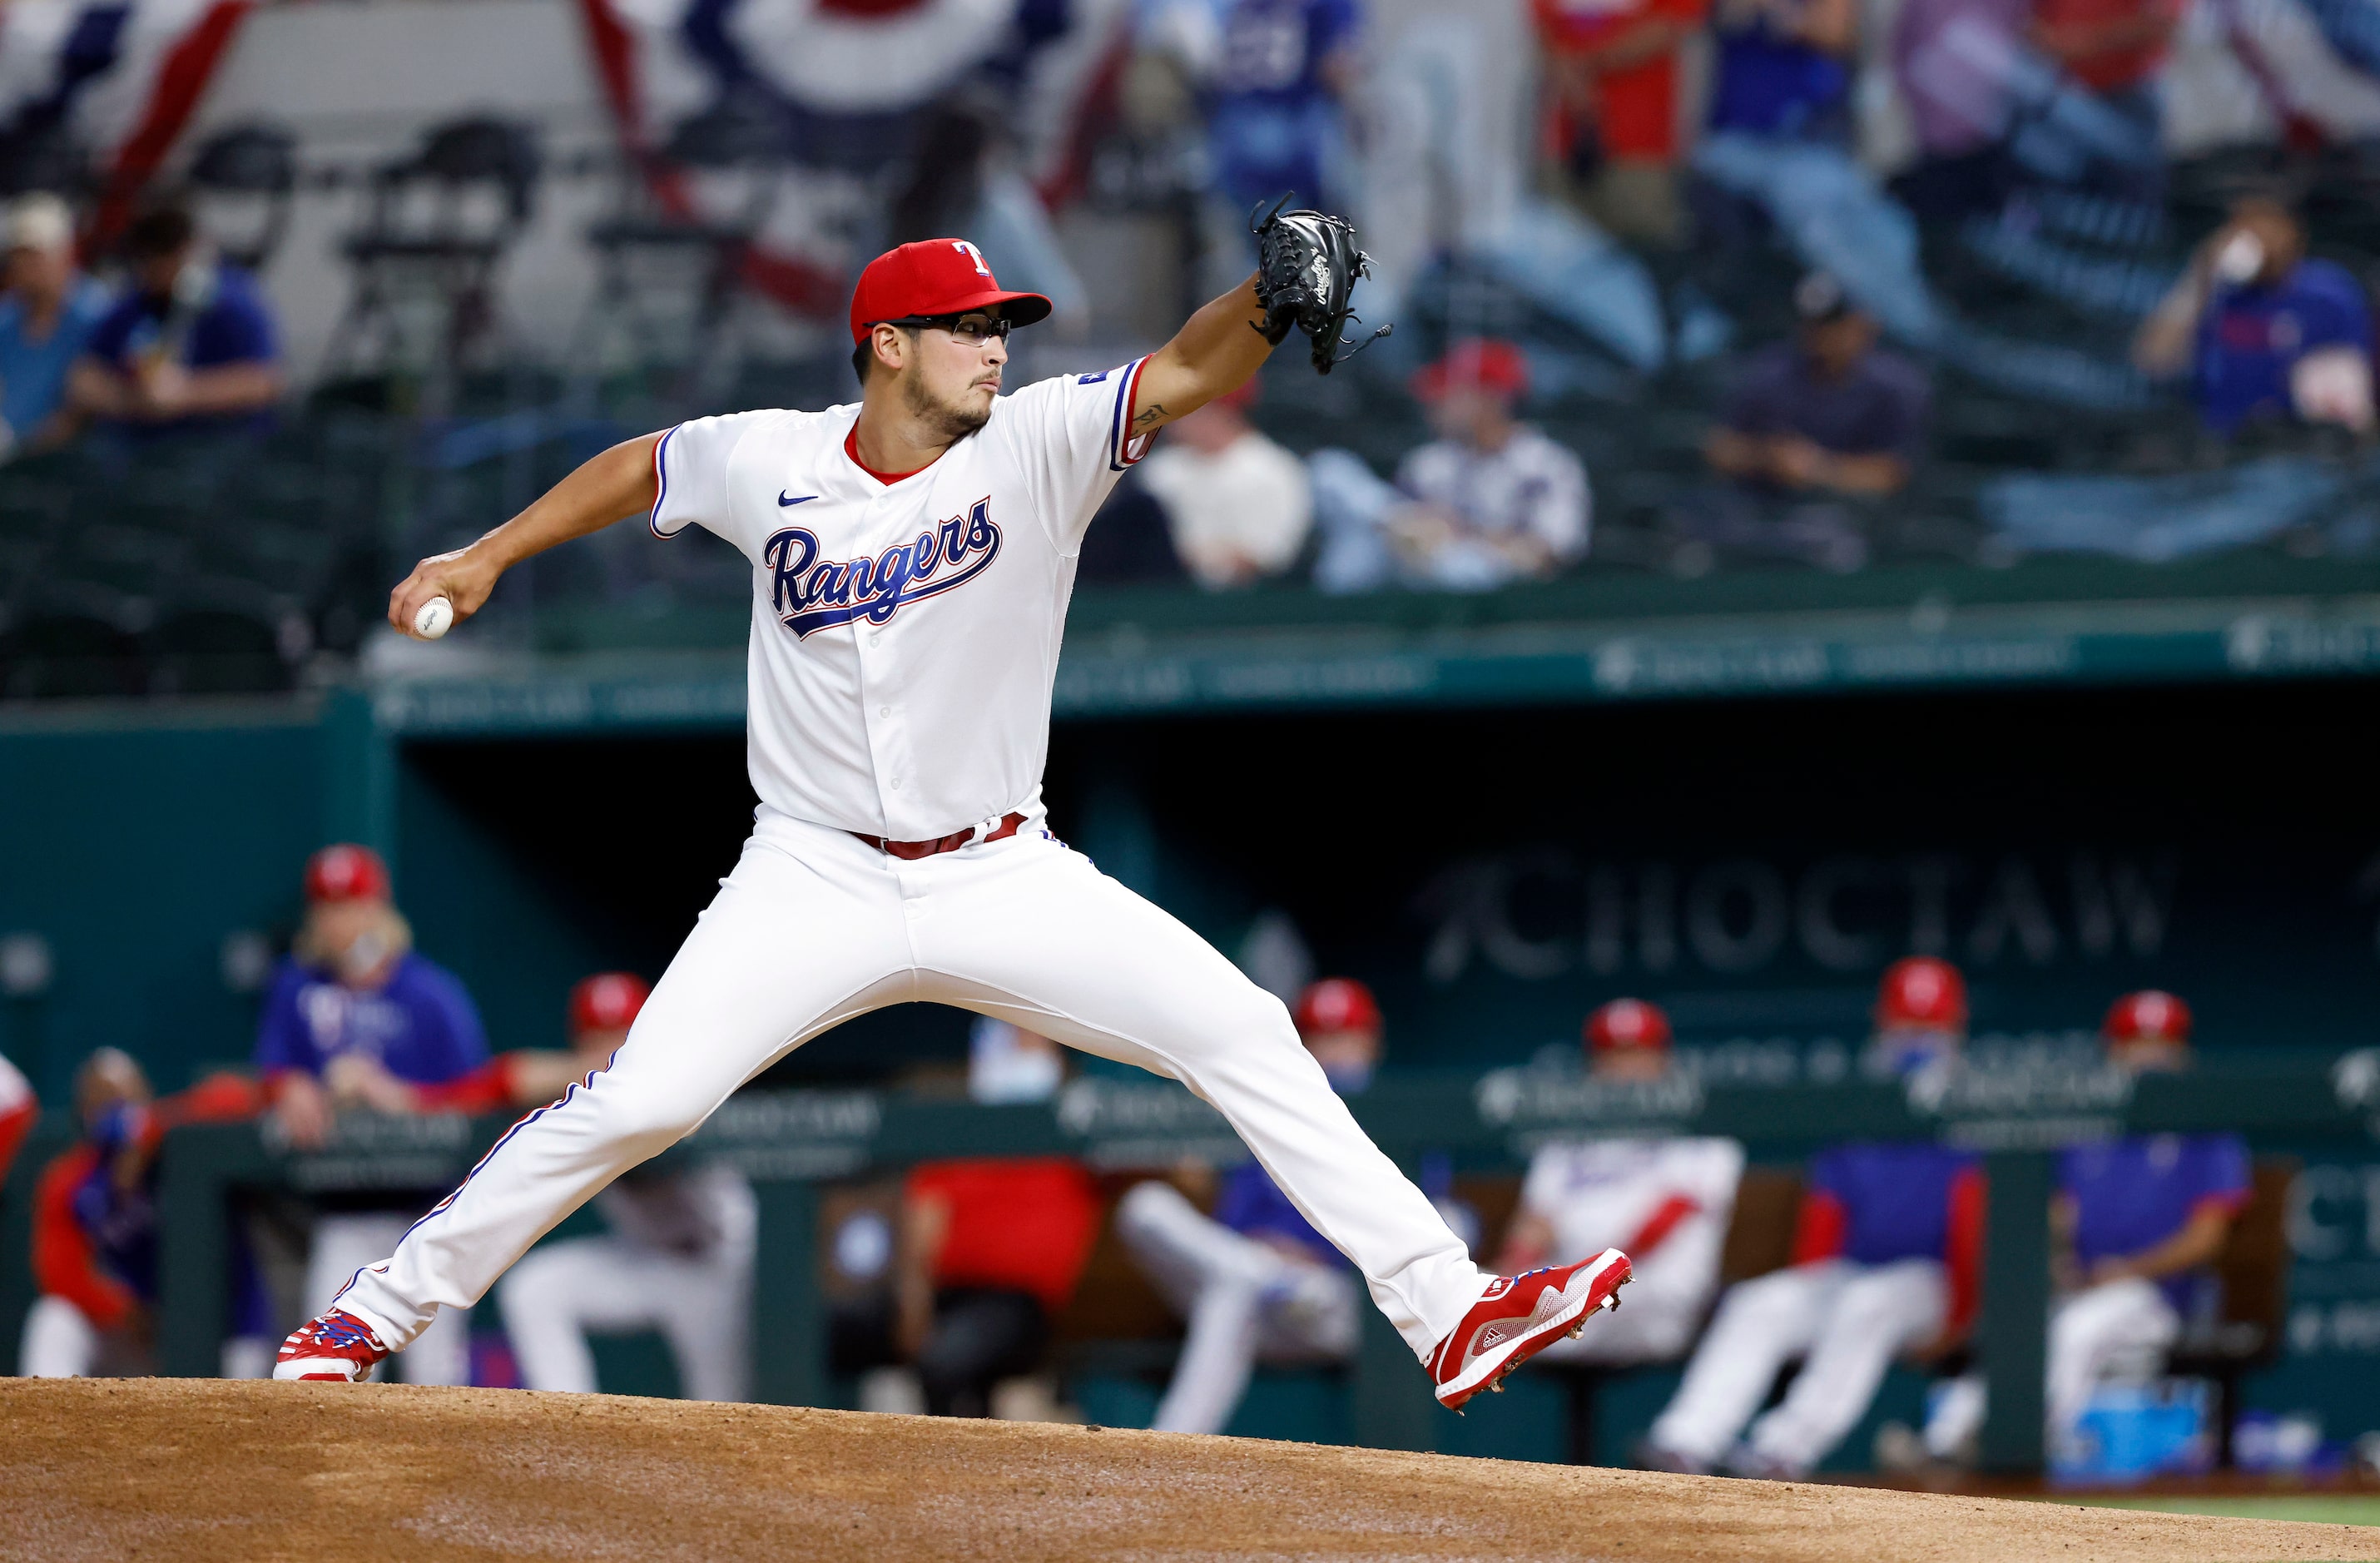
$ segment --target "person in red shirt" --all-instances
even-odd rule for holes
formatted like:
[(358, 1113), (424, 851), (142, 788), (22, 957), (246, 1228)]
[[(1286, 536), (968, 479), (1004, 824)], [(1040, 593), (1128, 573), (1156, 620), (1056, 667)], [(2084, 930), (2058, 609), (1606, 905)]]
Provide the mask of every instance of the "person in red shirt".
[(1551, 102), (1547, 128), (1548, 151), (1569, 177), (1587, 215), (1619, 237), (1660, 248), (1676, 248), (1688, 236), (1678, 181), (1679, 140), (1678, 58), (1681, 47), (1703, 27), (1708, 0), (1532, 0), (1535, 18), (1546, 55)]
[[(958, 1159), (920, 1164), (912, 1170), (904, 1188), (901, 1254), (895, 1294), (894, 1345), (916, 1370), (929, 1415), (989, 1416), (993, 1385), (1034, 1372), (1046, 1351), (1052, 1322), (1070, 1302), (1097, 1237), (1101, 1212), (1098, 1193), (1087, 1169), (1063, 1157)], [(1052, 1066), (1062, 1062), (1056, 1044), (1031, 1033), (1009, 1027), (1012, 1052), (1048, 1053)], [(999, 1100), (1029, 1099), (1017, 1091), (1002, 1093)], [(1054, 1088), (1059, 1071), (1053, 1068), (1043, 1084)]]
[(119, 1049), (102, 1047), (78, 1070), (74, 1096), (84, 1135), (43, 1169), (35, 1195), (32, 1266), (41, 1295), (27, 1316), (20, 1346), (20, 1373), (26, 1376), (63, 1377), (154, 1371), (151, 1359), (152, 1311), (157, 1296), (158, 1240), (154, 1192), (157, 1155), (167, 1129), (183, 1122), (236, 1121), (262, 1111), (263, 1095), (254, 1080), (226, 1072), (210, 1075), (188, 1090), (159, 1102), (141, 1066)]

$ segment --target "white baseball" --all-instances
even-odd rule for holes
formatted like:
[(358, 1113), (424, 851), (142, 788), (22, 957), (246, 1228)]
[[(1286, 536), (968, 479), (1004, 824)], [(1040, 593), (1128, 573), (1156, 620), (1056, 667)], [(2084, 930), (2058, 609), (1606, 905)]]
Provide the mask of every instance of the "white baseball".
[(413, 622), (414, 634), (424, 639), (437, 639), (445, 635), (454, 623), (454, 612), (450, 600), (443, 595), (428, 600), (416, 612)]

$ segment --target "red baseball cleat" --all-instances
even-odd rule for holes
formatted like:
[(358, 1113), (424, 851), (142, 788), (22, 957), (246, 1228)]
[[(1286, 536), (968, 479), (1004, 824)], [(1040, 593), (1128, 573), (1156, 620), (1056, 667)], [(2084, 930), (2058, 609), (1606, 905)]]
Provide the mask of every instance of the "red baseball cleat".
[(355, 1382), (367, 1377), (374, 1367), (391, 1354), (366, 1325), (350, 1314), (335, 1308), (304, 1325), (287, 1338), (279, 1351), (273, 1377), (278, 1380)]
[(1618, 1290), (1632, 1278), (1631, 1261), (1617, 1249), (1609, 1249), (1574, 1265), (1534, 1269), (1517, 1277), (1497, 1278), (1459, 1325), (1438, 1347), (1428, 1363), (1439, 1400), (1457, 1412), (1483, 1388), (1501, 1389), (1500, 1378), (1559, 1338), (1579, 1335), (1592, 1312), (1618, 1306)]

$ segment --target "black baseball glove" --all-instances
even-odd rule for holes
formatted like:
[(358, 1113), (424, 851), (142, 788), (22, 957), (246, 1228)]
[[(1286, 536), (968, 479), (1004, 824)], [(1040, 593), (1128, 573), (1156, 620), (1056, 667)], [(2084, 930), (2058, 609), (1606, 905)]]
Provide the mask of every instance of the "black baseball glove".
[(1258, 251), (1257, 294), (1267, 318), (1257, 329), (1277, 346), (1293, 325), (1308, 334), (1315, 369), (1323, 374), (1392, 329), (1384, 324), (1350, 353), (1340, 355), (1345, 323), (1359, 321), (1349, 306), (1355, 280), (1369, 274), (1369, 259), (1356, 248), (1354, 229), (1345, 219), (1311, 210), (1281, 211), (1290, 197), (1285, 195), (1259, 221), (1252, 210), (1251, 223)]

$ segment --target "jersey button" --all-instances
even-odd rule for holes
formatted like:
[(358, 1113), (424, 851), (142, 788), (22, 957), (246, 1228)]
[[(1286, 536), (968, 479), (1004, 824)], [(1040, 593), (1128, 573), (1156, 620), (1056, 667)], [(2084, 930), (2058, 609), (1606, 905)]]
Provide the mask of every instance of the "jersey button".
[(900, 780), (896, 778), (891, 782), (891, 785), (892, 789), (896, 791), (900, 790), (902, 783)]
[(892, 709), (888, 706), (880, 706), (880, 716), (884, 717), (889, 717)]

